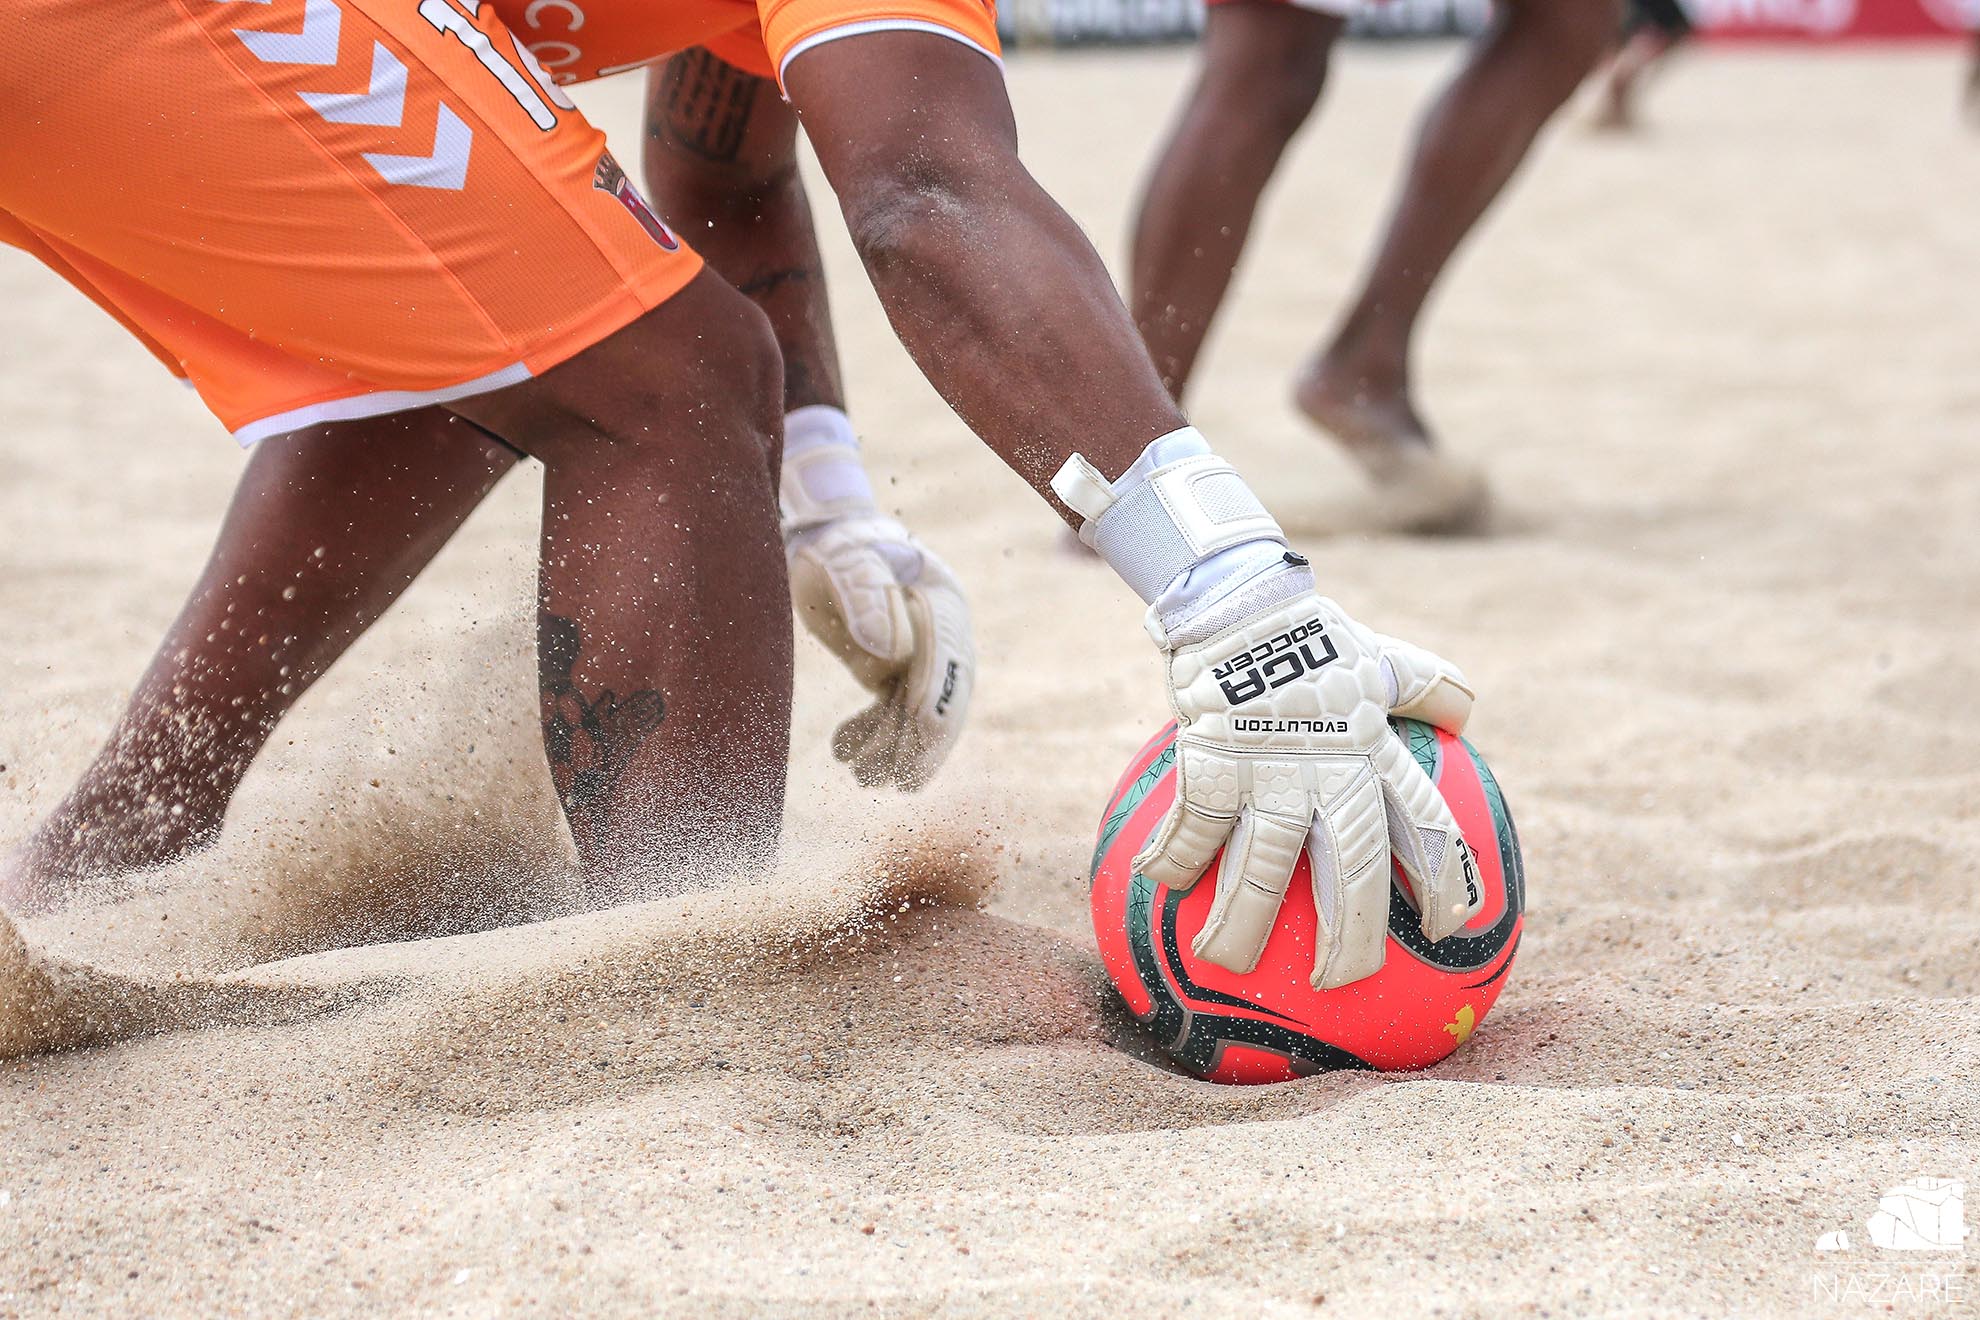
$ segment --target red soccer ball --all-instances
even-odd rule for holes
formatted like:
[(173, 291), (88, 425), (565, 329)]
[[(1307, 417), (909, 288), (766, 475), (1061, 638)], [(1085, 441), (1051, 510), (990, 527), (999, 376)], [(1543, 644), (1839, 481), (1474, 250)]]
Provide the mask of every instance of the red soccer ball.
[(1229, 1083), (1264, 1083), (1340, 1068), (1414, 1069), (1440, 1061), (1468, 1039), (1504, 988), (1523, 925), (1524, 875), (1514, 823), (1495, 779), (1478, 753), (1460, 737), (1413, 720), (1394, 720), (1393, 725), (1449, 804), (1476, 859), (1484, 897), (1482, 909), (1465, 927), (1433, 946), (1420, 933), (1417, 914), (1399, 890), (1392, 890), (1386, 963), (1378, 974), (1345, 987), (1317, 991), (1309, 984), (1317, 925), (1308, 858), (1303, 855), (1255, 971), (1242, 976), (1196, 958), (1190, 947), (1211, 909), (1218, 860), (1193, 888), (1180, 892), (1145, 880), (1130, 865), (1173, 802), (1175, 726), (1169, 725), (1139, 751), (1111, 794), (1092, 861), (1091, 910), (1101, 955), (1116, 989), (1165, 1050), (1198, 1077)]

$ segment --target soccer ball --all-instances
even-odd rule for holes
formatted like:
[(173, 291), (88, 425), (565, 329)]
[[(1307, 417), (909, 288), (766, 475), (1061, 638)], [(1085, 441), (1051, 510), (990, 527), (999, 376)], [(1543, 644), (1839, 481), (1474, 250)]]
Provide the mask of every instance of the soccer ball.
[(1344, 987), (1316, 991), (1309, 983), (1317, 927), (1309, 860), (1303, 855), (1255, 971), (1242, 976), (1196, 958), (1190, 948), (1211, 907), (1219, 858), (1196, 886), (1183, 892), (1151, 883), (1131, 867), (1174, 799), (1174, 724), (1144, 745), (1119, 781), (1103, 816), (1091, 867), (1091, 910), (1104, 966), (1129, 1008), (1170, 1055), (1196, 1075), (1221, 1082), (1260, 1084), (1333, 1069), (1412, 1069), (1435, 1063), (1466, 1042), (1506, 984), (1522, 930), (1524, 881), (1516, 830), (1496, 781), (1477, 751), (1460, 737), (1414, 720), (1394, 720), (1393, 726), (1452, 808), (1476, 861), (1483, 894), (1482, 910), (1464, 927), (1436, 945), (1423, 938), (1400, 871), (1391, 895), (1387, 957), (1379, 973)]

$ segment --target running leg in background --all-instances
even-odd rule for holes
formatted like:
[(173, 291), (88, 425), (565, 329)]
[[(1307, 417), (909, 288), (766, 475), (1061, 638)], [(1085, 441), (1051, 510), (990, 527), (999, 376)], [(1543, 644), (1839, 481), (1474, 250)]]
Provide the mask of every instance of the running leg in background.
[(1692, 32), (1691, 20), (1679, 0), (1627, 0), (1628, 15), (1621, 44), (1601, 78), (1601, 95), (1594, 123), (1597, 128), (1627, 130), (1638, 126), (1637, 103), (1642, 82)]
[[(1363, 284), (1331, 340), (1310, 361), (1298, 381), (1297, 400), (1308, 416), (1337, 436), (1380, 481), (1405, 477), (1414, 457), (1432, 444), (1432, 435), (1413, 400), (1409, 368), (1414, 331), (1428, 294), (1458, 247), (1513, 176), (1539, 133), (1612, 42), (1618, 16), (1612, 0), (1505, 0), (1457, 76), (1425, 115), (1398, 199)], [(1453, 506), (1454, 518), (1470, 512)]]
[(449, 413), (431, 408), (265, 439), (252, 450), (209, 560), (103, 747), (87, 771), (0, 872), (0, 901), (26, 912), (58, 902), (76, 881), (169, 862), (215, 839), (240, 781), (283, 715), (390, 605), (515, 462), (515, 453)]
[(1167, 388), (1182, 400), (1206, 335), (1229, 285), (1261, 197), (1286, 148), (1317, 103), (1327, 74), (1332, 47), (1344, 24), (1341, 17), (1265, 0), (1237, 0), (1211, 6), (1206, 15), (1198, 78), (1154, 166), (1135, 220), (1132, 259), (1132, 304), (1139, 329)]
[(1621, 131), (1638, 127), (1637, 101), (1641, 82), (1679, 43), (1679, 37), (1658, 27), (1642, 27), (1631, 33), (1608, 67), (1603, 79), (1600, 108), (1595, 121), (1596, 127)]

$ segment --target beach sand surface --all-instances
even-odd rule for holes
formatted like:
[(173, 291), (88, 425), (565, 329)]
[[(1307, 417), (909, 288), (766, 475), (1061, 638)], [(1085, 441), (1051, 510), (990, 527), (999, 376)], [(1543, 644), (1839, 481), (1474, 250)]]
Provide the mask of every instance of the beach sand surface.
[[(528, 624), (538, 478), (515, 473), (397, 608), (307, 699), (255, 770), (218, 849), (107, 899), (24, 927), (36, 964), (0, 939), (0, 1045), (57, 1021), (76, 1049), (0, 1065), (0, 1315), (1781, 1316), (1972, 1313), (1980, 1251), (1885, 1252), (1866, 1226), (1887, 1191), (1924, 1176), (1980, 1182), (1980, 547), (1980, 139), (1955, 120), (1956, 52), (1698, 52), (1654, 89), (1649, 132), (1613, 140), (1564, 121), (1471, 245), (1436, 305), (1417, 369), (1430, 417), (1497, 485), (1492, 535), (1428, 541), (1354, 532), (1355, 474), (1290, 409), (1289, 378), (1353, 284), (1415, 117), (1456, 47), (1344, 50), (1322, 116), (1284, 168), (1203, 372), (1194, 417), (1298, 533), (1325, 588), (1358, 617), (1460, 661), (1481, 692), (1471, 737), (1496, 768), (1523, 832), (1531, 909), (1517, 966), (1495, 1012), (1449, 1062), (1417, 1075), (1333, 1074), (1262, 1089), (1223, 1089), (1163, 1071), (1116, 1047), (1128, 1029), (1093, 955), (1085, 869), (1098, 812), (1120, 766), (1164, 717), (1159, 669), (1128, 591), (1062, 546), (1051, 518), (950, 416), (895, 343), (833, 220), (824, 225), (852, 397), (884, 500), (950, 560), (972, 590), (982, 662), (972, 728), (939, 786), (914, 801), (857, 790), (829, 759), (829, 731), (859, 697), (820, 649), (802, 643), (789, 849), (776, 871), (724, 890), (672, 875), (633, 906), (475, 932), (495, 919), (568, 910), (567, 855), (536, 741)], [(241, 459), (215, 423), (102, 315), (23, 258), (0, 256), (0, 294), (15, 328), (1, 381), (0, 840), (18, 839), (87, 761), (200, 563)], [(1137, 177), (1188, 77), (1187, 51), (1018, 56), (1009, 68), (1028, 160), (1117, 264)], [(628, 162), (637, 157), (637, 79), (582, 93)]]

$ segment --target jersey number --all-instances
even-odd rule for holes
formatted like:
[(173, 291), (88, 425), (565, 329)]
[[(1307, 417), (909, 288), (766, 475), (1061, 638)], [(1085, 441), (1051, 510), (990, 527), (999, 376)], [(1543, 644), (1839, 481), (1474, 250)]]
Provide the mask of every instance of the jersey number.
[[(556, 113), (545, 100), (544, 91), (536, 81), (497, 51), (489, 36), (448, 0), (422, 0), (417, 12), (437, 30), (456, 38), (473, 53), (481, 65), (497, 79), (540, 129), (549, 131), (557, 127)], [(559, 102), (570, 108), (568, 97), (558, 96)]]

